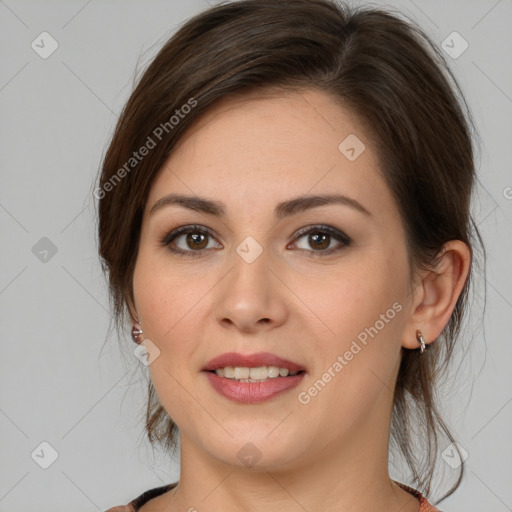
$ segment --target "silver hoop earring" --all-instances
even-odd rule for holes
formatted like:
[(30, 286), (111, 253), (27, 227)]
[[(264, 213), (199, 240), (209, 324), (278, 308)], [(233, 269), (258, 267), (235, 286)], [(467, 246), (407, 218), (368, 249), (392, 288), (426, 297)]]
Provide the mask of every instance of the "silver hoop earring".
[(426, 348), (426, 343), (424, 338), (420, 330), (417, 330), (416, 332), (416, 336), (418, 341), (420, 344), (420, 354), (422, 354), (425, 352)]
[(143, 340), (142, 341), (142, 336), (143, 332), (140, 323), (136, 322), (132, 325), (132, 329), (131, 333), (132, 339), (136, 344), (140, 344)]

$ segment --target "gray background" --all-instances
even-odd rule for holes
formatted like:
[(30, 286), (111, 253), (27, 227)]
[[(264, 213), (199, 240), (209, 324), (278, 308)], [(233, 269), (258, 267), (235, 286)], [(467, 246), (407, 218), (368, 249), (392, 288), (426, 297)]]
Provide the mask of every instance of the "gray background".
[[(115, 336), (104, 343), (109, 321), (108, 298), (97, 255), (92, 190), (98, 167), (117, 117), (132, 88), (135, 68), (148, 61), (182, 21), (209, 6), (205, 0), (126, 1), (26, 1), (0, 0), (0, 159), (2, 182), (0, 189), (1, 261), (0, 290), (1, 349), (0, 362), (0, 511), (92, 511), (126, 503), (146, 489), (175, 481), (179, 474), (177, 463), (150, 448), (142, 433), (147, 370), (133, 355), (129, 338), (120, 341), (127, 347), (123, 358)], [(480, 283), (466, 332), (473, 333), (462, 352), (466, 354), (455, 381), (446, 387), (446, 412), (460, 445), (468, 452), (467, 475), (461, 488), (440, 507), (447, 512), (512, 511), (512, 394), (510, 322), (512, 315), (512, 274), (510, 267), (512, 248), (512, 205), (511, 138), (512, 132), (511, 1), (400, 1), (373, 3), (395, 7), (415, 19), (439, 45), (456, 30), (470, 45), (458, 58), (447, 57), (467, 97), (482, 138), (478, 193), (474, 212), (488, 249), (487, 310), (482, 320), (483, 291)], [(30, 45), (44, 30), (50, 33), (60, 46), (45, 60)], [(43, 443), (47, 441), (59, 456), (46, 470), (39, 467), (52, 453)]]

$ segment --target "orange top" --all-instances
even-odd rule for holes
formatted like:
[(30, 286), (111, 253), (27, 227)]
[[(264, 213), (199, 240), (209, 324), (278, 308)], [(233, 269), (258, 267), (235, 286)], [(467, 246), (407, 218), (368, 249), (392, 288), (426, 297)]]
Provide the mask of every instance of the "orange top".
[[(126, 505), (122, 506), (117, 506), (109, 509), (105, 512), (136, 512), (146, 503), (150, 500), (170, 490), (176, 486), (178, 482), (151, 489), (143, 493)], [(435, 507), (431, 505), (423, 495), (416, 490), (403, 484), (396, 482), (398, 485), (418, 499), (420, 504), (419, 512), (442, 512)]]

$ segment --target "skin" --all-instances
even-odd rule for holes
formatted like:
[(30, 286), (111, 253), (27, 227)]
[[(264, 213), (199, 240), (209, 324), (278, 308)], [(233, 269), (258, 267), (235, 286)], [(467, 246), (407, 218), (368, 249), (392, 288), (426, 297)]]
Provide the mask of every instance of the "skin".
[[(145, 335), (161, 352), (149, 368), (160, 401), (181, 430), (181, 471), (179, 487), (143, 505), (142, 512), (180, 510), (237, 511), (373, 511), (377, 502), (381, 511), (418, 512), (419, 501), (393, 483), (388, 475), (388, 444), (393, 394), (402, 348), (417, 349), (416, 330), (420, 328), (427, 342), (436, 339), (448, 321), (469, 271), (470, 251), (460, 241), (447, 242), (443, 259), (435, 271), (416, 272), (414, 282), (410, 282), (403, 223), (393, 198), (379, 172), (378, 162), (368, 134), (356, 116), (340, 106), (323, 92), (308, 90), (265, 96), (250, 96), (222, 101), (201, 118), (180, 141), (152, 184), (144, 216), (134, 278), (133, 318), (140, 319)], [(201, 369), (213, 357), (229, 351), (246, 353), (271, 352), (306, 366), (306, 376), (298, 387), (260, 404), (241, 404), (222, 397), (211, 386)], [(397, 302), (403, 307), (306, 406), (298, 401), (298, 393), (308, 390), (366, 328), (372, 326)], [(279, 220), (273, 216), (276, 203), (304, 194), (337, 193), (354, 198), (370, 212), (370, 216), (346, 205), (323, 205)], [(200, 257), (174, 255), (160, 240), (172, 230), (191, 223), (210, 228), (215, 235), (206, 237)], [(149, 214), (155, 202), (170, 193), (199, 195), (225, 203), (225, 219), (171, 205)], [(349, 236), (353, 242), (348, 247), (330, 236), (324, 244), (293, 235), (303, 227), (321, 224), (332, 226)], [(347, 159), (337, 147), (350, 134), (355, 134), (367, 147), (354, 162)], [(264, 251), (250, 264), (238, 255), (236, 248), (250, 235)], [(236, 455), (247, 442), (254, 443), (262, 456), (255, 466), (246, 467)], [(185, 234), (170, 244), (183, 250), (198, 251)], [(335, 247), (341, 250), (324, 256), (317, 254)]]

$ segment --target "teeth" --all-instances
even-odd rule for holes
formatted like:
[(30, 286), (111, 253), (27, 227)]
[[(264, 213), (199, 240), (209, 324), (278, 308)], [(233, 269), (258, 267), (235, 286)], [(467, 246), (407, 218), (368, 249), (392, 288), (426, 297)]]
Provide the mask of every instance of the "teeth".
[(239, 379), (246, 379), (250, 377), (250, 369), (246, 367), (235, 367), (234, 370), (234, 378), (238, 380)]
[(224, 368), (218, 368), (215, 372), (218, 376), (235, 380), (238, 380), (242, 382), (259, 382), (267, 380), (269, 378), (283, 377), (296, 375), (298, 371), (290, 371), (286, 368), (281, 368), (274, 366), (266, 366), (250, 368), (246, 367), (231, 367), (229, 366)]
[(279, 376), (280, 374), (280, 370), (279, 368), (274, 366), (271, 366), (267, 368), (268, 376), (270, 378), (274, 378)]

